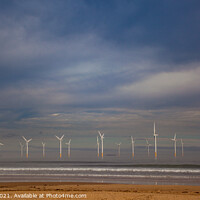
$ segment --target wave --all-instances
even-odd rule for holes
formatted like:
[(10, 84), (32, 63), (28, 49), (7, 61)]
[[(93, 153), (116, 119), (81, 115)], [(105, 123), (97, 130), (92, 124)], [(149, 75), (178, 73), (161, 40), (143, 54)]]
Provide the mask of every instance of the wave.
[(76, 171), (76, 172), (80, 171), (99, 172), (151, 172), (170, 173), (200, 173), (200, 169), (191, 169), (183, 168), (179, 169), (175, 168), (144, 168), (140, 167), (134, 168), (113, 168), (115, 167), (110, 168), (108, 167), (104, 168), (90, 167), (86, 168), (82, 167), (64, 167), (46, 168), (42, 168), (28, 167), (26, 168), (0, 168), (0, 172), (7, 171), (63, 171)]
[(116, 175), (106, 174), (0, 174), (0, 176), (46, 176), (51, 177), (49, 176), (54, 176), (59, 178), (59, 176), (65, 177), (63, 176), (70, 177), (107, 177), (116, 178), (114, 177), (123, 178), (148, 178), (161, 179), (165, 178), (172, 179), (195, 179), (200, 180), (200, 176), (175, 176), (165, 175), (167, 176), (161, 175), (120, 175), (114, 174)]

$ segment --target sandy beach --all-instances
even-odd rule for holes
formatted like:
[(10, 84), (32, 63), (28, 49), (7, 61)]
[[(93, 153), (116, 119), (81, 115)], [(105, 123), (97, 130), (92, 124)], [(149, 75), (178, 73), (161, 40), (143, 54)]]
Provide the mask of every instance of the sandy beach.
[(98, 199), (96, 200), (105, 199), (103, 200), (110, 199), (110, 200), (117, 199), (115, 200), (130, 199), (145, 200), (147, 199), (170, 200), (174, 199), (179, 200), (192, 200), (190, 199), (199, 200), (200, 198), (200, 186), (179, 186), (157, 185), (138, 185), (108, 184), (86, 183), (0, 183), (0, 198), (9, 199), (86, 199), (91, 200)]

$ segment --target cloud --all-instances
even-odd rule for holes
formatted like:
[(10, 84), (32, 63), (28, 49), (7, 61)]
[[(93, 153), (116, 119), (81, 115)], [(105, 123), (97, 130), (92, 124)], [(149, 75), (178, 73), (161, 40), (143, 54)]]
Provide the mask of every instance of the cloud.
[(163, 72), (152, 75), (144, 79), (139, 81), (132, 84), (126, 85), (119, 88), (120, 92), (124, 95), (132, 96), (133, 97), (137, 99), (145, 98), (146, 99), (152, 99), (156, 100), (162, 98), (174, 98), (178, 97), (187, 96), (187, 98), (189, 98), (196, 94), (200, 94), (200, 88), (199, 90), (200, 80), (199, 78), (200, 74), (200, 68), (195, 68), (197, 69), (186, 70), (171, 72)]

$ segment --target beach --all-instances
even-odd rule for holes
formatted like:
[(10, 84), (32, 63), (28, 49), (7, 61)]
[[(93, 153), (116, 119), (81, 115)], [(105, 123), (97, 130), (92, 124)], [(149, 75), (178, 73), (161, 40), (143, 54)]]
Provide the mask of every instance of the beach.
[(35, 183), (27, 182), (13, 183), (0, 183), (0, 198), (9, 199), (86, 199), (90, 200), (111, 199), (122, 200), (127, 199), (137, 199), (144, 200), (148, 199), (169, 200), (187, 200), (185, 199), (192, 200), (190, 199), (199, 200), (200, 198), (200, 186), (191, 186), (183, 185), (185, 186), (176, 185), (178, 186), (172, 185), (131, 185), (125, 184), (87, 183), (72, 183), (64, 182), (60, 183), (56, 182), (55, 183), (43, 182), (33, 182)]

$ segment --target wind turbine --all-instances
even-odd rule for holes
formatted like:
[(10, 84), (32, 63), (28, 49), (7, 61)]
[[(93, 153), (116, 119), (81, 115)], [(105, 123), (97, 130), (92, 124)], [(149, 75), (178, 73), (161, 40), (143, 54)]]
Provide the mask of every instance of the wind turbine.
[(20, 142), (18, 143), (20, 143), (21, 151), (21, 159), (23, 156), (23, 149), (24, 145)]
[(182, 151), (182, 158), (184, 155), (184, 151), (183, 146), (184, 144), (181, 138)]
[(148, 149), (148, 157), (149, 155), (149, 147), (152, 146), (149, 142), (147, 138), (146, 141), (147, 144), (146, 145)]
[(118, 155), (120, 158), (120, 147), (121, 143), (118, 144), (117, 142), (116, 144), (118, 147)]
[(64, 135), (61, 135), (63, 136), (59, 138), (59, 137), (55, 135), (55, 136), (60, 142), (60, 159), (62, 156), (62, 142)]
[(156, 134), (155, 123), (154, 121), (154, 131), (155, 145), (155, 159), (157, 159), (157, 138), (158, 134)]
[(45, 156), (45, 145), (47, 145), (43, 142), (42, 141), (43, 151), (43, 159)]
[(97, 148), (98, 158), (99, 156), (99, 140), (97, 135)]
[(174, 156), (176, 159), (176, 145), (177, 139), (176, 138), (176, 134), (175, 134), (173, 139), (170, 140), (174, 141)]
[(66, 143), (68, 146), (68, 156), (70, 159), (70, 148), (71, 138), (68, 143)]
[(2, 143), (0, 143), (0, 145), (5, 145)]
[(102, 160), (103, 158), (103, 144), (104, 134), (102, 132), (102, 135), (100, 131), (98, 131), (99, 134), (101, 139), (102, 149)]
[(27, 140), (24, 136), (22, 136), (26, 143), (26, 156), (28, 160), (28, 144), (32, 139)]
[(133, 137), (131, 136), (132, 149), (132, 158), (134, 158), (134, 145), (135, 141)]

